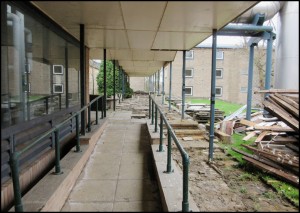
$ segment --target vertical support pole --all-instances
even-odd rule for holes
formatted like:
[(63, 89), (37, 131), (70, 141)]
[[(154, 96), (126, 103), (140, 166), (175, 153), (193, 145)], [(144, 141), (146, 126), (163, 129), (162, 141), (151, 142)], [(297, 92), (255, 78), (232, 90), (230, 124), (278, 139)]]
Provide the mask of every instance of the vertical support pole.
[(10, 162), (11, 172), (13, 184), (14, 198), (15, 213), (16, 212), (23, 212), (22, 198), (20, 185), (19, 174), (19, 160), (18, 153), (14, 152), (12, 154), (11, 152)]
[[(271, 32), (270, 35), (270, 36), (267, 41), (267, 51), (266, 62), (266, 66), (265, 83), (265, 90), (269, 90), (270, 88), (271, 82), (271, 78), (272, 62), (272, 52), (273, 40), (273, 36)], [(265, 96), (266, 98), (268, 95), (268, 93), (266, 93)]]
[(171, 97), (172, 87), (172, 60), (170, 63), (170, 73), (169, 88), (169, 112), (171, 109), (171, 99), (172, 95)]
[(185, 103), (185, 70), (186, 66), (185, 68), (186, 55), (186, 51), (184, 49), (183, 51), (183, 59), (182, 74), (182, 110), (181, 117), (182, 121), (184, 119)]
[(252, 90), (253, 74), (253, 70), (254, 52), (254, 46), (256, 46), (255, 42), (250, 45), (249, 61), (248, 78), (248, 83), (247, 100), (247, 106), (246, 115), (246, 119), (250, 121), (251, 117), (251, 110), (252, 94)]
[(102, 104), (101, 118), (102, 120), (104, 117), (104, 97), (101, 97), (101, 103), (102, 101), (101, 106)]
[(96, 102), (96, 125), (98, 125), (98, 109), (99, 103), (98, 105), (99, 97)]
[(165, 74), (164, 70), (164, 66), (163, 65), (162, 72), (162, 105), (164, 105), (164, 97), (165, 99), (164, 93), (165, 95), (164, 86)]
[(152, 109), (151, 118), (152, 116), (151, 125), (155, 124), (154, 123), (154, 102), (152, 99), (152, 104), (151, 111)]
[[(84, 35), (84, 24), (80, 24), (80, 82), (81, 82), (80, 86), (81, 104), (81, 108), (85, 106), (86, 102), (85, 95), (85, 54)], [(86, 115), (84, 109), (81, 113), (81, 134), (84, 135), (85, 135), (86, 129), (85, 131), (86, 123)]]
[(156, 91), (157, 87), (156, 89), (156, 85), (157, 79), (156, 81), (157, 77), (155, 72), (154, 75), (154, 93), (156, 94), (157, 89)]
[(115, 70), (116, 72), (115, 67), (116, 62), (117, 61), (113, 60), (113, 110), (114, 112), (116, 108), (115, 103), (115, 88), (116, 90), (115, 85)]
[(123, 69), (122, 71), (122, 102), (124, 100), (125, 92), (125, 74)]
[(158, 91), (157, 95), (160, 95), (160, 70), (157, 71), (158, 79)]
[(46, 110), (46, 114), (49, 114), (49, 101), (47, 96), (45, 100)]
[(65, 85), (66, 89), (66, 108), (69, 108), (69, 100), (68, 96), (69, 92), (69, 83), (68, 78), (69, 80), (68, 69), (68, 65), (69, 67), (68, 63), (69, 59), (68, 61), (68, 42), (66, 42), (65, 51), (65, 83), (66, 87)]
[(159, 148), (158, 152), (163, 152), (164, 151), (163, 148), (163, 144), (162, 146), (163, 142), (163, 118), (161, 113), (160, 115), (160, 141)]
[(151, 94), (149, 94), (149, 120), (151, 117)]
[(91, 130), (91, 105), (89, 105), (88, 108), (88, 132), (92, 131)]
[(106, 80), (107, 82), (106, 78), (107, 74), (106, 65), (106, 49), (104, 49), (104, 62), (103, 60), (104, 66), (104, 117), (106, 117), (106, 108), (107, 96), (106, 98), (107, 94), (107, 91)]
[(80, 152), (80, 145), (79, 130), (79, 114), (76, 114), (76, 118), (75, 116), (76, 120), (76, 148), (75, 152)]
[(156, 111), (158, 111), (157, 107), (158, 107), (155, 103), (155, 132), (157, 132), (157, 124), (158, 126), (157, 122), (158, 112)]
[(216, 54), (217, 36), (217, 30), (215, 29), (213, 29), (213, 34), (212, 53), (212, 64), (211, 83), (211, 90), (210, 109), (210, 123), (209, 142), (209, 155), (208, 160), (211, 161), (212, 161), (213, 157), (213, 146), (214, 132), (215, 108), (215, 90), (216, 72)]
[(54, 133), (55, 135), (55, 172), (52, 174), (58, 175), (64, 173), (61, 171), (60, 164), (60, 151), (59, 136), (59, 129), (56, 129)]

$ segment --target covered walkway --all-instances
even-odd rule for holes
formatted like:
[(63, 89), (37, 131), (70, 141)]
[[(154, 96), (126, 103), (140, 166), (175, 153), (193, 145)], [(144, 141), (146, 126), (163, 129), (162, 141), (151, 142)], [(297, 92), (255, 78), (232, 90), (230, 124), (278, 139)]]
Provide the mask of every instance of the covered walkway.
[(85, 167), (80, 175), (67, 200), (61, 211), (155, 211), (163, 211), (160, 203), (159, 190), (155, 178), (150, 146), (146, 123), (146, 119), (131, 119), (131, 112), (127, 111), (118, 111), (108, 113), (108, 123), (101, 137), (98, 141)]

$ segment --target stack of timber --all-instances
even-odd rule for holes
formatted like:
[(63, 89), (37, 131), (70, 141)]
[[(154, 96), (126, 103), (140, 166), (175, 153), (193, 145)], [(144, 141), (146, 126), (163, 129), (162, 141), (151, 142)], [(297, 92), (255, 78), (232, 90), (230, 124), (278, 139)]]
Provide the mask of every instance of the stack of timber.
[[(194, 105), (189, 105), (189, 107), (185, 110), (186, 114), (187, 114), (194, 118), (193, 119), (199, 123), (205, 124), (209, 122), (210, 120), (210, 105), (204, 104), (192, 104)], [(215, 122), (219, 122), (223, 120), (224, 118), (224, 114), (225, 112), (218, 109), (215, 109)]]
[[(174, 132), (177, 137), (182, 139), (185, 140), (198, 140), (203, 139), (205, 135), (205, 131), (199, 129), (198, 124), (196, 121), (190, 120), (180, 120), (176, 119), (174, 120), (170, 120), (168, 121)], [(164, 123), (164, 133), (167, 137), (167, 129)]]
[(299, 186), (299, 95), (298, 91), (290, 90), (265, 90), (260, 92), (265, 92), (269, 94), (264, 102), (263, 100), (264, 109), (272, 116), (264, 117), (261, 115), (252, 116), (251, 121), (243, 119), (237, 121), (234, 129), (240, 132), (244, 131), (248, 134), (242, 140), (246, 141), (253, 137), (257, 136), (257, 137), (252, 145), (242, 145), (254, 154), (249, 154), (237, 149), (231, 148), (235, 151), (243, 154), (243, 159), (266, 172), (273, 175), (294, 185), (295, 186)]

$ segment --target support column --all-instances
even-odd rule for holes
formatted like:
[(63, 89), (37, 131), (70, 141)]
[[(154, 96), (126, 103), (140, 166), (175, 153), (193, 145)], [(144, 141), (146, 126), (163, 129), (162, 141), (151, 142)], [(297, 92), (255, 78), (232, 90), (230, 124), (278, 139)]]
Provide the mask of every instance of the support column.
[(106, 98), (107, 93), (106, 78), (106, 73), (107, 75), (106, 70), (106, 49), (104, 49), (104, 54), (103, 52), (104, 58), (104, 62), (103, 60), (104, 66), (104, 81), (103, 79), (104, 85), (104, 117), (106, 117), (106, 110), (107, 96)]
[[(81, 104), (81, 108), (85, 106), (86, 105), (85, 90), (85, 54), (84, 35), (84, 24), (80, 24), (80, 86)], [(85, 135), (86, 130), (85, 126), (86, 122), (86, 115), (85, 111), (82, 111), (81, 114), (81, 134), (84, 135)]]
[(183, 52), (183, 59), (182, 74), (182, 108), (181, 119), (184, 119), (185, 103), (185, 70), (186, 66), (185, 68), (186, 55), (186, 51), (184, 49)]
[(162, 76), (163, 74), (162, 79), (162, 105), (164, 105), (165, 94), (164, 87), (165, 74), (164, 70), (164, 66), (163, 65), (162, 72), (163, 70)]
[[(271, 81), (272, 62), (272, 54), (273, 38), (273, 33), (269, 33), (269, 37), (267, 41), (267, 50), (266, 61), (266, 65), (265, 82), (265, 90), (269, 90), (270, 89)], [(266, 98), (268, 95), (268, 93), (266, 93), (265, 96)]]
[(156, 77), (156, 73), (154, 73), (154, 94), (156, 94), (156, 81), (157, 83)]
[(122, 72), (122, 102), (124, 100), (125, 90), (125, 84), (124, 86), (125, 82), (125, 75), (124, 77), (125, 74), (123, 69)]
[(172, 85), (172, 60), (170, 63), (170, 73), (169, 88), (169, 112), (171, 109), (171, 99)]
[(208, 160), (211, 161), (212, 161), (213, 157), (213, 148), (214, 130), (215, 112), (215, 90), (216, 72), (216, 54), (217, 36), (217, 30), (215, 29), (213, 29), (213, 34), (212, 53), (212, 64), (211, 83), (211, 90), (210, 109), (210, 123), (209, 142), (209, 155)]
[(115, 85), (115, 73), (116, 69), (115, 71), (116, 62), (117, 61), (113, 60), (113, 110), (115, 111), (116, 106), (115, 105), (115, 88), (116, 90)]
[(253, 74), (253, 70), (254, 52), (254, 46), (258, 45), (256, 43), (252, 43), (250, 46), (249, 60), (248, 77), (248, 85), (247, 100), (247, 104), (246, 119), (250, 121), (251, 117), (251, 110), (252, 94), (252, 90)]
[(156, 95), (160, 95), (160, 69), (157, 73), (158, 77), (158, 94)]

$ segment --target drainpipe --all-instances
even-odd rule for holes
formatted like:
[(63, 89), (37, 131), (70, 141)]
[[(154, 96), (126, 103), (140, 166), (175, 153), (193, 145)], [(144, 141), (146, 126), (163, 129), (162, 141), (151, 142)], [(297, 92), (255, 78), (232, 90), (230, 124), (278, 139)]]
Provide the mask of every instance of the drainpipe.
[(259, 26), (248, 24), (239, 25), (235, 24), (229, 24), (220, 30), (221, 31), (250, 31), (263, 32), (268, 31), (266, 32), (270, 32), (274, 29), (273, 28), (272, 26)]

